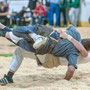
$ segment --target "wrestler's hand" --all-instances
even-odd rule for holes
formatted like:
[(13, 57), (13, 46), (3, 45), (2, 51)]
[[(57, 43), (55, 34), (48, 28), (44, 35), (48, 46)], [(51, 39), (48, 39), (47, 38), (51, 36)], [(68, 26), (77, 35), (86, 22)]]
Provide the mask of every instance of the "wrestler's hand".
[(68, 35), (65, 31), (61, 30), (56, 31), (60, 34), (60, 38), (67, 39)]

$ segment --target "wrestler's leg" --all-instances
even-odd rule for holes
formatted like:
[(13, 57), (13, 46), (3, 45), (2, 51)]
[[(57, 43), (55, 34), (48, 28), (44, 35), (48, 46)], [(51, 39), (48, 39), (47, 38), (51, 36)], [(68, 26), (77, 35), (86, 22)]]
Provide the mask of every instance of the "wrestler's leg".
[(33, 42), (33, 46), (35, 49), (40, 46), (38, 45), (41, 44), (42, 44), (48, 39), (40, 35), (38, 35), (35, 33), (34, 32), (34, 28), (35, 30), (36, 26), (32, 26), (26, 27), (28, 26), (23, 26), (21, 27), (17, 27), (13, 29), (13, 33), (15, 36), (24, 38), (26, 41), (30, 41)]
[(7, 38), (13, 41), (14, 44), (22, 48), (27, 51), (31, 52), (35, 52), (35, 51), (31, 45), (25, 40), (21, 38), (17, 37), (11, 32), (8, 33), (7, 31), (6, 38)]
[[(36, 39), (34, 45), (33, 42), (28, 42), (28, 41), (26, 41), (26, 40), (15, 36), (12, 32), (7, 32), (5, 37), (10, 41), (13, 42), (15, 45), (19, 46), (24, 49), (28, 51), (32, 51), (32, 52), (35, 51), (34, 49), (36, 49), (42, 45), (43, 44), (47, 41), (47, 38), (44, 38), (44, 37), (38, 35), (38, 36), (36, 34), (32, 34), (29, 36), (34, 37), (34, 39)], [(30, 46), (30, 44), (33, 44), (33, 46)], [(36, 38), (35, 37), (36, 37)], [(37, 38), (38, 37), (38, 38)], [(34, 47), (34, 48), (33, 48)]]
[(5, 37), (9, 40), (11, 41), (15, 44), (17, 44), (19, 40), (23, 39), (21, 38), (19, 38), (14, 35), (12, 35), (12, 30), (8, 27), (7, 27), (4, 25), (0, 23), (0, 36)]
[[(11, 63), (10, 62), (9, 70), (6, 76), (3, 76), (5, 77), (0, 80), (0, 85), (5, 85), (9, 83), (13, 83), (13, 79), (12, 78), (14, 74), (19, 68), (24, 58), (24, 57), (29, 58), (34, 58), (35, 60), (35, 57), (33, 53), (32, 52), (28, 52), (23, 49), (19, 47), (17, 47), (13, 55)], [(30, 57), (30, 55), (31, 55), (31, 56)], [(5, 82), (5, 80), (6, 80), (6, 81)]]
[[(23, 48), (23, 49), (27, 50), (28, 49), (29, 52), (29, 49), (30, 49), (30, 44), (33, 44), (33, 46), (36, 45), (36, 47), (38, 47), (38, 45), (44, 43), (46, 41), (47, 38), (44, 37), (43, 36), (41, 36), (34, 33), (29, 34), (30, 37), (33, 38), (33, 40), (35, 41), (35, 43), (32, 41), (31, 40), (29, 41), (30, 40), (23, 39), (16, 36), (12, 32), (7, 32), (5, 37), (12, 40), (11, 41), (13, 41), (17, 45)], [(28, 42), (30, 42), (28, 43)], [(29, 44), (29, 43), (31, 43)], [(42, 41), (42, 42), (41, 42)], [(34, 48), (35, 48), (35, 47)]]
[(25, 40), (21, 38), (17, 37), (11, 32), (7, 32), (5, 36), (8, 40), (12, 42), (16, 45), (26, 50), (27, 51), (29, 51), (32, 52), (30, 51), (34, 52), (35, 51), (31, 45)]
[[(24, 57), (29, 58), (33, 58), (33, 56), (35, 60), (35, 58), (34, 53), (30, 52), (27, 51), (19, 47), (17, 47), (13, 55), (12, 60), (9, 67), (11, 71), (12, 70), (14, 72), (16, 72), (18, 68), (19, 68), (21, 63), (24, 58)], [(31, 56), (30, 57), (30, 55), (31, 55)]]
[(19, 26), (13, 29), (13, 34), (18, 37), (23, 38), (28, 41), (32, 41), (34, 40), (30, 37), (29, 33), (34, 33), (35, 26), (34, 28), (34, 26), (30, 26), (30, 28), (27, 26)]
[[(0, 24), (0, 29), (2, 29), (2, 30), (0, 30), (1, 33), (3, 33), (3, 34), (1, 34), (1, 36), (5, 37), (13, 42), (16, 44), (19, 42), (19, 40), (21, 40), (23, 37), (25, 40), (34, 43), (34, 46), (35, 44), (38, 44), (36, 45), (38, 47), (39, 44), (41, 44), (46, 41), (47, 38), (45, 38), (45, 37), (38, 35), (33, 32), (34, 27), (33, 26), (32, 27), (22, 26), (22, 27), (17, 27), (13, 29), (13, 33), (12, 33), (12, 30), (9, 28), (3, 25), (3, 24)], [(19, 44), (20, 46), (21, 44)], [(33, 41), (35, 41), (33, 42)], [(42, 42), (41, 42), (42, 41)], [(35, 43), (34, 42), (35, 42)], [(40, 42), (40, 43), (39, 42)], [(39, 44), (38, 43), (39, 43)]]
[(12, 30), (4, 25), (0, 23), (0, 36), (5, 37), (5, 36), (7, 32), (11, 32)]

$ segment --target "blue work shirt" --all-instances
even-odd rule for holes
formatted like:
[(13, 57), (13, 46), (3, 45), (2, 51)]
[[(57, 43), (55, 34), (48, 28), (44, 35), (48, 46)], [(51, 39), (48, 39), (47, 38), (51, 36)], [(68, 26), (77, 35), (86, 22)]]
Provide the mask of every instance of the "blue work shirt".
[[(77, 58), (79, 54), (79, 52), (75, 47), (69, 40), (61, 39), (62, 40), (58, 41), (54, 48), (51, 52), (51, 54), (52, 54), (59, 57), (63, 57), (67, 58), (68, 62), (68, 65), (72, 65), (76, 68), (77, 68), (76, 63), (77, 65)], [(80, 42), (81, 42), (81, 37), (79, 33), (75, 28), (74, 26), (70, 26), (66, 31), (66, 33), (70, 35), (75, 39)]]

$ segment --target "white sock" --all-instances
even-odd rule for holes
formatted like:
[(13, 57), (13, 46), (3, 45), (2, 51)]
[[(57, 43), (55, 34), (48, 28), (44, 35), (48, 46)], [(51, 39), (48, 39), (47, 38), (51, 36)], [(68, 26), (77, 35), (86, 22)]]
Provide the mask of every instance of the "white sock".
[(41, 36), (34, 33), (33, 34), (32, 32), (31, 37), (35, 42), (38, 38), (39, 37)]
[(90, 59), (90, 51), (88, 51), (88, 56), (84, 59)]
[(16, 36), (11, 32), (9, 32), (10, 38), (13, 42), (17, 44), (19, 40), (23, 39)]

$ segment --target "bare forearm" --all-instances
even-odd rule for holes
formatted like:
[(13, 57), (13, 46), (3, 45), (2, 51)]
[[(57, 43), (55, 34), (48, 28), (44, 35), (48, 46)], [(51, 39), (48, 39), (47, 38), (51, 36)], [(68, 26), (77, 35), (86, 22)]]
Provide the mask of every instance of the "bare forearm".
[(83, 57), (87, 57), (88, 56), (88, 52), (87, 51), (83, 46), (81, 43), (76, 40), (71, 36), (69, 35), (65, 32), (61, 30), (60, 30), (57, 32), (61, 34), (60, 35), (61, 38), (69, 40), (76, 48), (81, 54)]
[(66, 75), (64, 79), (69, 80), (72, 78), (73, 74), (73, 73), (68, 71), (67, 70)]
[(69, 66), (68, 67), (68, 71), (67, 69), (66, 75), (64, 79), (69, 80), (71, 79), (74, 73), (75, 69), (75, 67), (71, 65)]
[(87, 57), (88, 56), (88, 52), (87, 51), (80, 42), (79, 42), (73, 38), (69, 41), (78, 49), (78, 50), (81, 54), (83, 57)]

